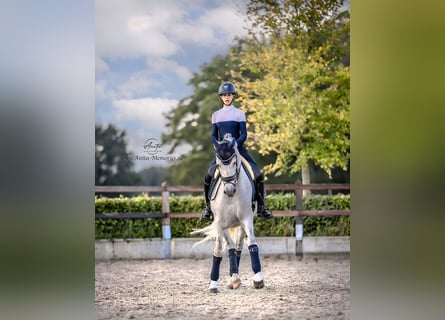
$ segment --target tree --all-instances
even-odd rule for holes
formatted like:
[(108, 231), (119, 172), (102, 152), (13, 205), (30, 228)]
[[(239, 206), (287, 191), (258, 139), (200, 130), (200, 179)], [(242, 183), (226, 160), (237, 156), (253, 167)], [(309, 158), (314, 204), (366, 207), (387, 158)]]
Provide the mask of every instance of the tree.
[(140, 178), (133, 170), (134, 163), (131, 159), (132, 155), (126, 149), (126, 134), (125, 130), (120, 130), (112, 124), (108, 124), (108, 126), (95, 125), (95, 184), (100, 186), (123, 185), (136, 185), (140, 182)]
[(153, 166), (153, 167), (146, 168), (139, 172), (138, 173), (141, 179), (141, 185), (150, 186), (161, 186), (162, 182), (164, 182), (167, 175), (168, 169), (169, 168), (157, 166)]
[[(304, 169), (308, 170), (310, 161), (319, 166), (331, 177), (332, 168), (339, 167), (346, 171), (349, 160), (349, 66), (342, 64), (349, 61), (349, 17), (347, 12), (338, 12), (344, 1), (326, 0), (299, 0), (279, 1), (253, 0), (248, 5), (247, 15), (252, 24), (250, 31), (250, 37), (245, 43), (245, 47), (237, 56), (241, 66), (241, 71), (232, 73), (241, 83), (241, 101), (250, 117), (250, 130), (254, 137), (246, 143), (251, 147), (256, 147), (262, 155), (277, 153), (276, 161), (265, 167), (266, 172), (278, 174), (294, 173)], [(245, 70), (255, 73), (256, 77), (245, 77)]]

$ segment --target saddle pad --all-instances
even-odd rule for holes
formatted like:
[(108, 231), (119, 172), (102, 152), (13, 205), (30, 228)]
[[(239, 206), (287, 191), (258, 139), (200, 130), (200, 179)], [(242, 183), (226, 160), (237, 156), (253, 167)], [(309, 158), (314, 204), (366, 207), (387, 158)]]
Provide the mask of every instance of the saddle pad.
[(254, 179), (255, 181), (255, 175), (253, 170), (250, 164), (245, 158), (241, 156), (242, 164), (245, 167), (246, 171), (246, 172), (251, 179), (253, 183)]

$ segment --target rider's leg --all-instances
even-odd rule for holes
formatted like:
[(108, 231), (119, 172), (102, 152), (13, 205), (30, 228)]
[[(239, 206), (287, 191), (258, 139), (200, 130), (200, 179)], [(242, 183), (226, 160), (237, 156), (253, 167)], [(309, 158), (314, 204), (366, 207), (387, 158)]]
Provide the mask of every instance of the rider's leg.
[(212, 178), (208, 173), (207, 173), (204, 179), (204, 194), (205, 196), (206, 206), (202, 214), (202, 219), (207, 221), (212, 220), (213, 220), (213, 213), (211, 212), (209, 194), (210, 185)]
[(213, 161), (210, 165), (210, 166), (205, 176), (204, 181), (204, 192), (206, 204), (206, 206), (202, 214), (202, 219), (207, 221), (209, 220), (213, 220), (213, 214), (210, 207), (210, 194), (209, 196), (210, 187), (214, 174), (215, 176), (216, 166), (216, 161)]
[(265, 200), (264, 176), (262, 173), (256, 177), (255, 182), (256, 195), (256, 199), (258, 203), (257, 214), (257, 216), (265, 220), (273, 218), (273, 215), (271, 211), (266, 207), (264, 202)]

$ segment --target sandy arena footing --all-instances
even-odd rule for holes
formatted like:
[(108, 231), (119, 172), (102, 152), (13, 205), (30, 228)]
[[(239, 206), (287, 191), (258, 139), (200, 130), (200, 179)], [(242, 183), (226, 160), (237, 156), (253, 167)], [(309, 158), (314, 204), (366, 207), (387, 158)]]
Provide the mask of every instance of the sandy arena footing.
[(128, 319), (194, 319), (198, 320), (223, 319), (257, 320), (262, 319), (350, 319), (350, 265), (349, 254), (331, 254), (327, 255), (307, 255), (300, 261), (295, 255), (281, 255), (261, 256), (262, 270), (266, 287), (262, 289), (255, 289), (252, 284), (252, 273), (249, 256), (242, 256), (240, 267), (241, 287), (235, 291), (226, 287), (229, 277), (228, 257), (223, 257), (219, 283), (219, 293), (213, 294), (208, 293), (209, 276), (212, 258), (204, 259), (134, 260), (96, 262), (95, 281), (96, 296), (95, 301), (97, 319), (117, 320)]

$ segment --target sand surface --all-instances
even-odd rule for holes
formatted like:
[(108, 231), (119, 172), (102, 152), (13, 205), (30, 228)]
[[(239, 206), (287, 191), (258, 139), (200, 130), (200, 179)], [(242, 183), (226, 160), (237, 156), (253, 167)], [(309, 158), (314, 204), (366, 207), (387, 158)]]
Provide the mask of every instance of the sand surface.
[(349, 255), (307, 255), (300, 261), (294, 256), (260, 256), (265, 284), (264, 289), (254, 289), (252, 283), (252, 273), (249, 255), (243, 255), (240, 264), (241, 287), (235, 291), (226, 287), (229, 277), (228, 257), (224, 257), (221, 266), (218, 294), (212, 294), (208, 292), (209, 275), (211, 266), (211, 258), (198, 260), (192, 259), (112, 261), (96, 263), (95, 280), (96, 297), (95, 302), (97, 319), (117, 320), (128, 319), (244, 319), (350, 319), (350, 264)]

